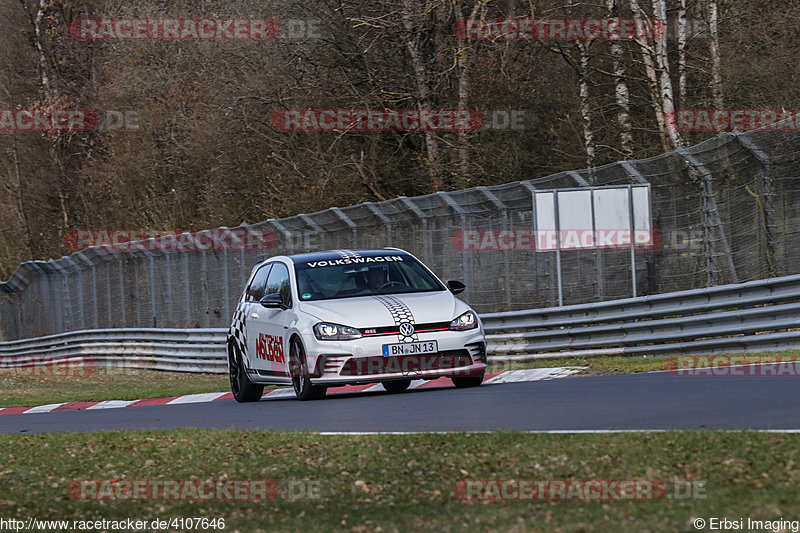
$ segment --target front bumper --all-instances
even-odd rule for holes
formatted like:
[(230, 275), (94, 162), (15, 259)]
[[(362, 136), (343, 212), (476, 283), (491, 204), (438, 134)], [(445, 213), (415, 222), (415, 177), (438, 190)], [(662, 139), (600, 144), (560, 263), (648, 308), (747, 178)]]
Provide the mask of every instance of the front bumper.
[(482, 328), (465, 332), (449, 331), (419, 334), (419, 341), (438, 341), (438, 353), (398, 356), (383, 356), (383, 345), (397, 343), (397, 336), (385, 336), (338, 342), (319, 341), (315, 338), (306, 340), (309, 368), (313, 369), (311, 380), (314, 385), (334, 385), (366, 383), (404, 379), (434, 379), (440, 377), (465, 377), (482, 375), (486, 367), (486, 344)]

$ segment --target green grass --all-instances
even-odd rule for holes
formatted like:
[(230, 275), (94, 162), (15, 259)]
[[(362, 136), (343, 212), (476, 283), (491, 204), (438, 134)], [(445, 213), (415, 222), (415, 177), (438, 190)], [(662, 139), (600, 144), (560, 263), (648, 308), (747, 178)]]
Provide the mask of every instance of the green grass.
[(589, 367), (577, 375), (598, 375), (625, 374), (658, 370), (664, 370), (667, 357), (635, 357), (623, 356), (606, 357), (542, 359), (527, 361), (491, 362), (488, 370), (494, 372), (532, 368), (545, 368), (570, 366), (577, 367)]
[[(589, 367), (576, 375), (601, 375), (624, 374), (666, 370), (668, 361), (675, 356), (603, 356), (604, 357), (540, 359), (531, 361), (507, 362), (495, 362), (490, 364), (490, 371), (514, 370), (528, 368), (544, 368), (568, 366), (578, 366)], [(800, 350), (787, 350), (781, 351), (757, 353), (753, 354), (734, 354), (714, 356), (698, 356), (697, 361), (703, 366), (720, 358), (727, 358), (735, 364), (741, 364), (745, 361), (754, 363), (765, 362), (778, 358), (783, 361), (792, 361), (800, 359)], [(695, 356), (680, 356), (690, 358)]]
[[(0, 516), (80, 520), (188, 517), (224, 517), (227, 531), (346, 531), (351, 532), (426, 531), (491, 531), (632, 532), (693, 531), (691, 520), (696, 517), (749, 517), (762, 520), (800, 519), (800, 448), (797, 435), (703, 431), (582, 435), (554, 435), (511, 433), (326, 436), (313, 434), (248, 431), (175, 430), (167, 432), (141, 431), (82, 434), (0, 435)], [(630, 479), (635, 478), (661, 480), (671, 486), (676, 482), (705, 482), (704, 499), (621, 502), (464, 502), (452, 494), (455, 483), (465, 479)], [(278, 499), (262, 502), (77, 501), (69, 497), (66, 487), (76, 479), (194, 479), (273, 479), (283, 490)], [(320, 498), (292, 500), (285, 495), (291, 483), (317, 483)]]
[(0, 407), (32, 406), (74, 401), (132, 400), (207, 392), (220, 392), (229, 390), (229, 383), (227, 375), (206, 374), (194, 374), (127, 369), (98, 368), (95, 372), (75, 372), (74, 376), (43, 373), (39, 375), (9, 375), (8, 369), (0, 378)]

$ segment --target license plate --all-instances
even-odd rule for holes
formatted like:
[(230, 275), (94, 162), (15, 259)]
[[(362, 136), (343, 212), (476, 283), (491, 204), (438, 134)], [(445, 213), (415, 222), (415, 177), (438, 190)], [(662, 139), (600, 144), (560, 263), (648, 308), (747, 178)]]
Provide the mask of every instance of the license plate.
[(386, 357), (390, 356), (423, 354), (434, 353), (438, 352), (438, 345), (437, 341), (425, 341), (423, 342), (400, 343), (383, 345), (383, 355)]

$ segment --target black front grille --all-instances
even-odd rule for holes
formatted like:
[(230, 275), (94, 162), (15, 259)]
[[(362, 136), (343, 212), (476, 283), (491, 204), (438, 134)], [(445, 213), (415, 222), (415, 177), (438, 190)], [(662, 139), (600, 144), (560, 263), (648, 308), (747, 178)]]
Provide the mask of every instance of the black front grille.
[[(393, 325), (391, 326), (387, 326), (371, 328), (364, 328), (360, 329), (363, 336), (367, 337), (387, 335), (395, 335), (399, 334), (399, 325)], [(416, 333), (420, 333), (449, 330), (450, 322), (440, 322), (436, 323), (414, 324), (413, 323)]]
[(357, 376), (381, 374), (417, 372), (421, 371), (451, 369), (469, 366), (472, 364), (472, 358), (467, 350), (449, 350), (431, 354), (427, 354), (396, 356), (374, 356), (349, 359), (343, 366), (340, 375), (347, 376)]

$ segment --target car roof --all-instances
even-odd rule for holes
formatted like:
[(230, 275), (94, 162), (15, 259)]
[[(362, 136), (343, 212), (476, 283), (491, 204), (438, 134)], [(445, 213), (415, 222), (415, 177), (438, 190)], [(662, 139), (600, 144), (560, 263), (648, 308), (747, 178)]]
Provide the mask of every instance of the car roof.
[(395, 248), (383, 248), (385, 249), (361, 250), (331, 250), (292, 255), (288, 257), (295, 263), (313, 261), (320, 261), (362, 257), (371, 257), (392, 255), (397, 256), (399, 255), (406, 256), (412, 255), (403, 250)]

